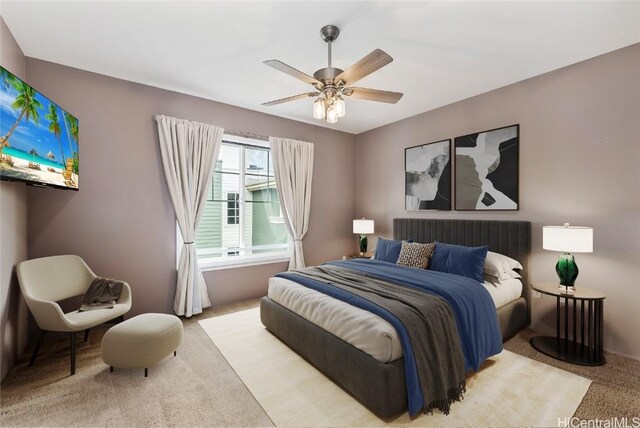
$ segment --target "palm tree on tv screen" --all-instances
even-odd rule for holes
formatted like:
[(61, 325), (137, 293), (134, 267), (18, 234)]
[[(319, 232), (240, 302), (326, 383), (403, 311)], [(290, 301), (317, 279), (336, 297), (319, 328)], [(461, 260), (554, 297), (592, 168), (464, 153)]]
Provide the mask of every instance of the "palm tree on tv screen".
[(65, 116), (66, 120), (68, 121), (71, 135), (76, 143), (78, 143), (78, 120), (73, 116), (67, 113)]
[(77, 152), (74, 152), (72, 146), (71, 141), (72, 137), (76, 144), (79, 144), (78, 137), (79, 131), (79, 127), (78, 120), (73, 116), (63, 111), (64, 119), (65, 126), (67, 134), (69, 137), (69, 142), (70, 148), (73, 158), (73, 172), (78, 174), (79, 170), (78, 160), (78, 156)]
[[(3, 67), (0, 67), (0, 82), (2, 89), (6, 89), (10, 86), (12, 86), (14, 81), (15, 81), (15, 77)], [(0, 140), (0, 155), (2, 152), (2, 150), (4, 146), (4, 140)]]
[(12, 74), (2, 67), (0, 67), (0, 79), (2, 86), (3, 90), (14, 84), (12, 83), (16, 80), (15, 78)]
[(53, 133), (55, 137), (58, 141), (60, 146), (61, 156), (61, 163), (65, 166), (65, 160), (61, 142), (60, 138), (61, 132), (61, 127), (60, 125), (56, 107), (54, 104), (49, 104), (49, 111), (45, 116), (50, 122), (48, 129)]
[(37, 93), (34, 89), (25, 83), (17, 79), (13, 79), (9, 82), (16, 90), (18, 93), (11, 105), (12, 108), (16, 110), (21, 110), (21, 113), (6, 135), (0, 138), (0, 152), (5, 146), (9, 146), (9, 139), (23, 117), (28, 123), (30, 119), (33, 123), (38, 124), (39, 120), (38, 108), (42, 108), (42, 105), (35, 97)]

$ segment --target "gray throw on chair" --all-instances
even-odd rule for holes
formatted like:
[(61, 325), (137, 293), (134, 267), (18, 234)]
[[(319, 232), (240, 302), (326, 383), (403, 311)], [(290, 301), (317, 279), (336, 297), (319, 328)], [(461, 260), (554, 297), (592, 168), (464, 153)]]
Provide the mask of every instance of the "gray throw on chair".
[(85, 311), (99, 309), (111, 309), (115, 307), (116, 302), (119, 298), (121, 294), (123, 286), (123, 281), (108, 278), (96, 277), (92, 282), (84, 296), (79, 311)]

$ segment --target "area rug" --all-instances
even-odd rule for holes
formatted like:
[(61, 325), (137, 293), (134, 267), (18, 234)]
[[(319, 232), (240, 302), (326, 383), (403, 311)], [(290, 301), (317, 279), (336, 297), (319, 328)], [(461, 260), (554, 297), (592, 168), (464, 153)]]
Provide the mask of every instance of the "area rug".
[(572, 416), (589, 388), (590, 380), (524, 357), (505, 350), (485, 363), (480, 371), (467, 376), (467, 390), (463, 401), (452, 404), (450, 415), (446, 416), (436, 410), (432, 415), (423, 414), (411, 421), (407, 413), (388, 423), (378, 418), (355, 399), (267, 331), (260, 321), (258, 308), (198, 321), (201, 326), (271, 419), (278, 426), (497, 426), (556, 426)]

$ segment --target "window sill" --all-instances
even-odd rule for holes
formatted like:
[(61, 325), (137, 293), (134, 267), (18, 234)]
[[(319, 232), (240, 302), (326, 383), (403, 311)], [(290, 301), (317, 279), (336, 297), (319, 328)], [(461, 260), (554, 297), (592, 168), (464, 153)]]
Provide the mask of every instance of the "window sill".
[(203, 259), (198, 261), (200, 269), (200, 271), (210, 271), (226, 269), (246, 267), (267, 264), (287, 262), (291, 259), (288, 253), (272, 253), (274, 254), (262, 255), (255, 255), (240, 257), (230, 257), (222, 259)]

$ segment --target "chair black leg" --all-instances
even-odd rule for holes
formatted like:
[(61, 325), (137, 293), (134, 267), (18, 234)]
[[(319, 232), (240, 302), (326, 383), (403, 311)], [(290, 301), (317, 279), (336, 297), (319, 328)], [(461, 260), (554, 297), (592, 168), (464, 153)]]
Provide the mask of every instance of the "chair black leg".
[(70, 335), (71, 350), (71, 354), (70, 369), (71, 375), (75, 375), (76, 363), (76, 332), (71, 332)]
[(113, 372), (114, 371), (114, 367), (112, 366), (110, 366), (110, 372)]
[(178, 350), (174, 351), (174, 357), (177, 356), (177, 351)]
[(39, 337), (29, 363), (29, 366), (33, 366), (33, 364), (34, 364), (40, 348), (44, 340), (47, 333), (47, 331), (46, 330), (42, 330)]
[(90, 329), (86, 329), (84, 333), (84, 342), (87, 342), (88, 341)]
[(145, 368), (145, 377), (148, 377), (148, 368)]
[(105, 322), (107, 323), (105, 324), (117, 324), (122, 322), (125, 320), (123, 315), (122, 315)]

